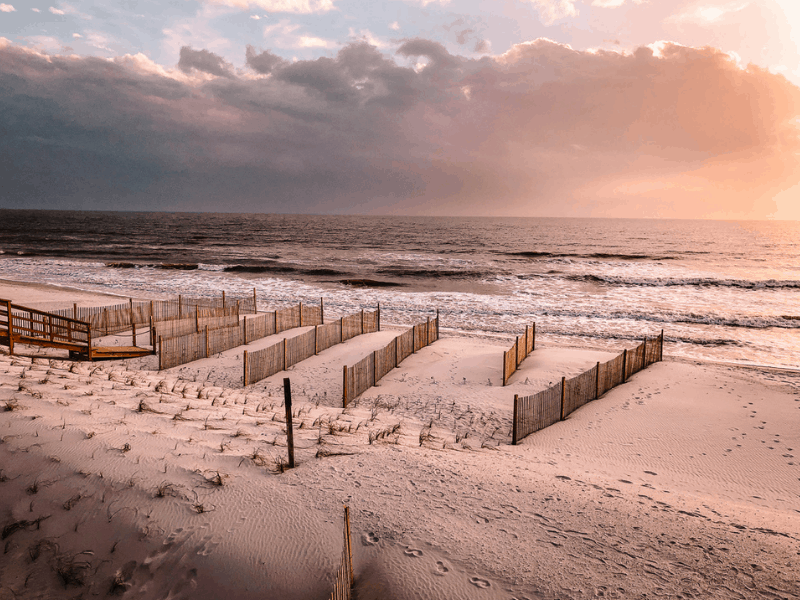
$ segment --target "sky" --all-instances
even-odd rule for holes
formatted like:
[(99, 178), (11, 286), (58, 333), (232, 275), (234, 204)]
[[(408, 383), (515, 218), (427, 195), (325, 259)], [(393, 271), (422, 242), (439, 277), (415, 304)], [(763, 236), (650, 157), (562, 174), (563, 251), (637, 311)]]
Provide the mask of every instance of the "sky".
[(391, 0), (379, 3), (354, 0), (78, 0), (63, 2), (0, 0), (0, 208), (377, 214), (759, 219), (800, 219), (800, 1), (786, 0)]

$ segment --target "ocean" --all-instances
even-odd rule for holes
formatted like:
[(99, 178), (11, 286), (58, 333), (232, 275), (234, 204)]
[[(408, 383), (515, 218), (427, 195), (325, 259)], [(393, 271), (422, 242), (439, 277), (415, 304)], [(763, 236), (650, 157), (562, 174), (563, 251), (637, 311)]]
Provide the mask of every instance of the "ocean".
[(619, 349), (665, 330), (665, 355), (704, 360), (800, 368), (800, 222), (522, 218), (402, 217), (179, 213), (137, 213), (0, 210), (0, 278), (54, 284), (141, 298), (220, 295), (221, 290), (242, 295), (256, 289), (261, 310), (324, 298), (327, 316), (380, 305), (384, 323), (407, 324), (440, 310), (442, 329), (512, 339), (528, 323), (536, 322), (539, 344)]

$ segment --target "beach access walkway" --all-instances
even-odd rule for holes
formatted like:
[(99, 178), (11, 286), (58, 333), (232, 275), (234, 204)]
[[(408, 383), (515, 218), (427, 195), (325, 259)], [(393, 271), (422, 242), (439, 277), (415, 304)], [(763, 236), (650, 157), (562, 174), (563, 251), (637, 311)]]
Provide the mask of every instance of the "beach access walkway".
[(90, 323), (52, 313), (14, 304), (8, 300), (0, 299), (0, 345), (9, 346), (9, 354), (14, 354), (14, 344), (31, 345), (68, 350), (71, 358), (82, 358), (90, 360), (132, 358), (152, 354), (152, 350), (135, 346), (115, 346), (105, 347), (92, 345), (91, 327)]

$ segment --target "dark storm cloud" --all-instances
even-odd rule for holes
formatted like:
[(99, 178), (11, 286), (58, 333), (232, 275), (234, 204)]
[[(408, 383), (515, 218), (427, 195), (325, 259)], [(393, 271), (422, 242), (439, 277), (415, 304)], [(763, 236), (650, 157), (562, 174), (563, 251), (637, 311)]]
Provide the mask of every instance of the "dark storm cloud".
[[(363, 42), (348, 45), (334, 56), (289, 63), (268, 52), (244, 51), (248, 67), (268, 77), (234, 77), (233, 68), (209, 51), (181, 51), (180, 73), (169, 73), (140, 56), (111, 60), (46, 55), (8, 44), (0, 49), (0, 206), (344, 212), (410, 212), (472, 214), (629, 214), (633, 207), (645, 214), (696, 216), (726, 210), (743, 214), (769, 211), (768, 194), (796, 182), (800, 91), (782, 78), (756, 68), (741, 69), (720, 51), (665, 45), (657, 56), (648, 47), (631, 54), (578, 52), (544, 40), (518, 45), (502, 56), (471, 59), (451, 54), (440, 44), (419, 38), (403, 42), (394, 58)], [(197, 71), (218, 76), (209, 80), (192, 76)]]
[(178, 66), (184, 73), (190, 73), (193, 69), (213, 75), (230, 78), (234, 77), (232, 65), (228, 63), (221, 57), (207, 50), (194, 50), (187, 46), (183, 46), (180, 50), (180, 57)]

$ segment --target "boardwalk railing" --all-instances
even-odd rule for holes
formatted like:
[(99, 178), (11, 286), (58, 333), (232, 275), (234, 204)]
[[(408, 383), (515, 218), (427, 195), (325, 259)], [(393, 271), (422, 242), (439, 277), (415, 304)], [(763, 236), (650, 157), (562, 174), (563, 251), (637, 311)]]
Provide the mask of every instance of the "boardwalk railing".
[(13, 355), (15, 343), (29, 344), (69, 350), (80, 354), (84, 354), (91, 360), (91, 348), (92, 344), (90, 327), (88, 323), (78, 320), (14, 304), (7, 300), (0, 300), (0, 344), (9, 346), (9, 352)]
[(224, 291), (221, 298), (191, 298), (180, 296), (173, 300), (127, 302), (115, 305), (96, 307), (80, 307), (74, 304), (72, 308), (59, 310), (52, 313), (62, 316), (89, 323), (94, 337), (118, 333), (157, 322), (195, 318), (217, 317), (256, 313), (256, 298), (254, 289), (253, 295), (234, 298), (226, 297)]
[(649, 339), (645, 338), (642, 344), (631, 350), (624, 350), (622, 354), (605, 363), (598, 362), (594, 368), (568, 380), (564, 378), (555, 385), (534, 395), (522, 397), (515, 394), (512, 436), (512, 444), (516, 444), (526, 436), (564, 419), (571, 413), (590, 401), (598, 398), (612, 388), (625, 382), (630, 376), (652, 364), (663, 359), (663, 330), (659, 336)]
[[(309, 325), (318, 325), (323, 315), (322, 304), (309, 306), (301, 303), (295, 306), (253, 316), (246, 316), (241, 320), (236, 316), (210, 318), (206, 320), (198, 318), (168, 322), (164, 324), (154, 324), (153, 329), (156, 333), (169, 330), (173, 323), (182, 323), (176, 329), (187, 328), (194, 333), (176, 336), (157, 336), (157, 352), (159, 356), (159, 369), (169, 368), (211, 356), (218, 353), (286, 330)], [(223, 325), (230, 319), (230, 326)], [(201, 326), (200, 321), (206, 322)]]
[(513, 373), (518, 369), (521, 363), (535, 348), (536, 323), (531, 326), (525, 326), (525, 331), (523, 337), (517, 336), (514, 344), (509, 351), (504, 352), (503, 365), (503, 386), (507, 385), (508, 381)]
[(244, 356), (243, 381), (246, 386), (269, 377), (346, 340), (361, 334), (379, 331), (380, 323), (380, 307), (376, 311), (368, 312), (363, 311), (344, 317), (331, 323), (321, 325), (303, 321), (303, 325), (316, 325), (314, 329), (294, 337), (285, 339), (264, 349), (252, 352), (245, 351)]
[(398, 366), (407, 356), (439, 339), (439, 317), (438, 312), (436, 317), (416, 325), (397, 337), (384, 347), (373, 352), (352, 366), (343, 366), (343, 407), (375, 384), (390, 371)]
[(343, 543), (342, 555), (339, 568), (336, 573), (333, 589), (329, 600), (351, 600), (351, 591), (354, 581), (354, 575), (352, 563), (352, 541), (350, 531), (349, 506), (344, 506)]

